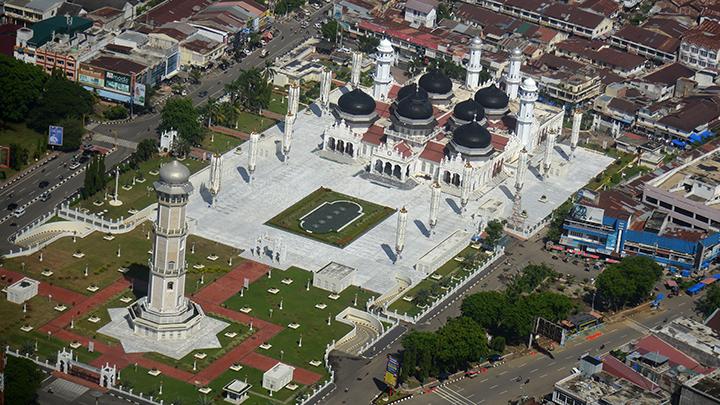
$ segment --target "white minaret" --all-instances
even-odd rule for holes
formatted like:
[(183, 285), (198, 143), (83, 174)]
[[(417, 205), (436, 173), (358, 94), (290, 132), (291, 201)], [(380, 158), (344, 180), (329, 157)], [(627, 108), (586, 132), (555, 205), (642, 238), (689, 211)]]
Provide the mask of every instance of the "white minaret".
[(256, 167), (257, 154), (257, 150), (260, 136), (260, 134), (256, 132), (252, 132), (250, 136), (250, 147), (249, 154), (248, 171), (251, 180)]
[(543, 172), (544, 172), (543, 176), (548, 179), (551, 166), (556, 137), (557, 135), (556, 130), (550, 130), (547, 134), (546, 142), (546, 146), (544, 154), (543, 165)]
[(517, 230), (518, 228), (519, 230), (524, 220), (522, 213), (522, 190), (527, 171), (528, 163), (528, 154), (526, 149), (523, 149), (520, 153), (517, 163), (517, 169), (515, 175), (515, 192), (513, 202), (513, 207), (512, 211), (511, 222)]
[(401, 256), (401, 253), (404, 248), (405, 242), (407, 222), (407, 211), (405, 207), (402, 207), (398, 212), (398, 218), (396, 234), (396, 251), (398, 260)]
[(433, 233), (438, 219), (438, 214), (440, 202), (441, 194), (441, 188), (438, 182), (434, 182), (431, 186), (431, 196), (430, 207), (429, 224), (431, 232), (429, 233)]
[(358, 88), (360, 81), (361, 72), (363, 56), (361, 52), (355, 50), (352, 54), (351, 77), (351, 84), (353, 88)]
[(515, 132), (521, 143), (528, 151), (532, 150), (534, 145), (533, 132), (533, 127), (535, 119), (534, 112), (534, 104), (538, 97), (538, 89), (535, 82), (532, 78), (525, 78), (519, 92), (520, 98), (520, 105), (517, 117), (516, 128)]
[(332, 79), (332, 71), (327, 68), (328, 67), (324, 67), (321, 73), (320, 92), (320, 96), (321, 106), (324, 111), (328, 111), (329, 107), (330, 99), (330, 95)]
[(295, 116), (297, 113), (299, 108), (300, 90), (300, 86), (296, 81), (290, 84), (288, 91), (288, 112)]
[(475, 90), (479, 87), (480, 74), (482, 70), (481, 59), (482, 40), (477, 36), (472, 39), (470, 46), (470, 54), (469, 61), (466, 68), (466, 75), (465, 86), (469, 89)]
[(472, 180), (471, 178), (473, 169), (470, 163), (467, 161), (463, 169), (463, 174), (461, 188), (461, 201), (462, 211), (465, 212), (467, 204), (468, 204), (471, 192), (471, 184)]
[(211, 194), (213, 198), (213, 204), (219, 192), (221, 183), (222, 161), (222, 157), (219, 153), (215, 153), (211, 156), (210, 165), (210, 185), (209, 189)]
[(289, 156), (292, 140), (294, 129), (293, 130), (294, 117), (292, 114), (288, 113), (285, 117), (282, 144), (283, 153), (285, 157), (285, 161), (289, 161)]
[(373, 96), (375, 100), (383, 100), (387, 98), (392, 82), (391, 67), (395, 59), (394, 51), (391, 42), (385, 38), (380, 41), (380, 43), (377, 48), (376, 57), (376, 62), (374, 79)]
[(521, 74), (522, 54), (519, 48), (515, 48), (511, 54), (508, 72), (505, 78), (506, 92), (510, 100), (515, 100), (518, 95), (518, 91), (521, 81)]
[(185, 218), (185, 211), (189, 196), (193, 189), (192, 184), (188, 181), (190, 174), (189, 169), (176, 160), (162, 166), (159, 175), (161, 179), (153, 184), (158, 196), (158, 207), (156, 219), (154, 226), (155, 237), (150, 265), (150, 274), (147, 301), (149, 310), (163, 314), (179, 313), (184, 311), (187, 305), (187, 300), (184, 296), (186, 267), (185, 256), (187, 229)]
[(572, 129), (570, 142), (571, 144), (571, 157), (575, 158), (575, 153), (579, 140), (579, 135), (583, 113), (580, 110), (576, 109), (573, 113)]

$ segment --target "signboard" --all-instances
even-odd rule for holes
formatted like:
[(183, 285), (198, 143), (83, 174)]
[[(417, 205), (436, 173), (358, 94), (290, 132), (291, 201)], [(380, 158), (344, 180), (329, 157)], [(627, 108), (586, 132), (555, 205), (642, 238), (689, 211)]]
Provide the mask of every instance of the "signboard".
[(246, 289), (248, 289), (250, 284), (249, 280), (246, 276), (243, 281), (243, 287)]
[(63, 142), (63, 127), (58, 126), (54, 126), (50, 125), (49, 128), (48, 144), (55, 146), (62, 146)]
[(384, 382), (389, 386), (394, 388), (397, 384), (397, 378), (399, 374), (400, 369), (400, 365), (399, 361), (390, 355), (386, 358), (388, 358), (386, 368), (386, 372), (384, 378)]
[(139, 83), (135, 83), (134, 89), (133, 100), (134, 104), (144, 106), (145, 104), (146, 87), (145, 84)]
[(536, 318), (533, 332), (542, 336), (544, 336), (557, 342), (561, 345), (564, 345), (566, 336), (565, 335), (565, 330), (561, 326), (556, 323), (552, 322), (541, 317)]
[(104, 87), (105, 81), (104, 76), (105, 78), (104, 72), (99, 70), (88, 67), (82, 66), (78, 72), (78, 81), (91, 86), (100, 88)]
[(130, 84), (131, 80), (130, 76), (120, 74), (111, 72), (106, 72), (105, 77), (105, 88), (113, 89), (122, 92), (126, 93), (130, 93)]

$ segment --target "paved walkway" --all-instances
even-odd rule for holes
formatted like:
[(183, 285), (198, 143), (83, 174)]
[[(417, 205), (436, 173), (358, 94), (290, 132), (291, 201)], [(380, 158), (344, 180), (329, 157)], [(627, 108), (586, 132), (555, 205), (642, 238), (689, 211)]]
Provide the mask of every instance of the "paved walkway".
[(244, 261), (243, 263), (214, 282), (206, 286), (193, 296), (193, 300), (200, 302), (206, 302), (220, 305), (234, 295), (238, 293), (244, 284), (244, 279), (248, 278), (250, 284), (267, 273), (269, 269), (267, 265), (252, 261)]

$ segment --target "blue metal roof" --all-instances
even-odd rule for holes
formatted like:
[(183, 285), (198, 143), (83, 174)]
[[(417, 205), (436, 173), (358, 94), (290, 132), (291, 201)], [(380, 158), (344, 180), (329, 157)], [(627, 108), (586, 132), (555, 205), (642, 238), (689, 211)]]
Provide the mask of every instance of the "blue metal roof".
[(625, 240), (628, 241), (644, 244), (648, 246), (656, 246), (659, 248), (690, 254), (694, 253), (697, 245), (695, 242), (691, 242), (680, 239), (661, 236), (654, 233), (642, 231), (625, 230)]
[(687, 289), (687, 292), (690, 293), (696, 293), (702, 290), (705, 286), (705, 284), (701, 283), (697, 283), (699, 284), (694, 285)]

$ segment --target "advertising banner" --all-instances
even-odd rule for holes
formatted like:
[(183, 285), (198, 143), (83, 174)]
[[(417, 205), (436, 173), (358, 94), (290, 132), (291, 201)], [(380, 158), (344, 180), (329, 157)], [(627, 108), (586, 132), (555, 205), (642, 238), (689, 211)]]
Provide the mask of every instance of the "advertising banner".
[(134, 104), (144, 106), (145, 104), (146, 88), (145, 84), (139, 83), (135, 83), (134, 89), (133, 100)]
[(62, 146), (63, 142), (63, 127), (58, 126), (54, 126), (50, 125), (49, 128), (48, 144), (55, 146)]
[(78, 80), (80, 83), (90, 85), (90, 86), (100, 88), (104, 87), (105, 82), (104, 78), (105, 76), (104, 71), (97, 70), (91, 67), (81, 66), (78, 73)]
[(106, 72), (105, 77), (105, 88), (112, 89), (125, 93), (130, 93), (130, 86), (131, 80), (130, 76), (111, 72)]
[(388, 358), (386, 366), (386, 372), (384, 378), (384, 382), (389, 386), (394, 388), (397, 384), (397, 378), (399, 374), (400, 369), (400, 365), (399, 361), (392, 356), (388, 355), (387, 359)]

